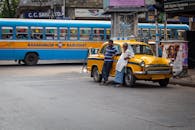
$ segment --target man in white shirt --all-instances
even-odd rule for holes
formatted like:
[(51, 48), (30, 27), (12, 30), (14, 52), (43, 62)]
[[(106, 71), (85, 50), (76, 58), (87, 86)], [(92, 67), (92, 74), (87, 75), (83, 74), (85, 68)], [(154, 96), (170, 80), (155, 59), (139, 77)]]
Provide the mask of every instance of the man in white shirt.
[(116, 75), (114, 80), (117, 85), (117, 86), (121, 86), (123, 83), (123, 79), (125, 71), (125, 67), (127, 64), (129, 59), (133, 57), (134, 57), (134, 53), (132, 48), (130, 48), (132, 47), (127, 45), (129, 44), (125, 43), (123, 45), (123, 52), (120, 57), (117, 63), (116, 68)]

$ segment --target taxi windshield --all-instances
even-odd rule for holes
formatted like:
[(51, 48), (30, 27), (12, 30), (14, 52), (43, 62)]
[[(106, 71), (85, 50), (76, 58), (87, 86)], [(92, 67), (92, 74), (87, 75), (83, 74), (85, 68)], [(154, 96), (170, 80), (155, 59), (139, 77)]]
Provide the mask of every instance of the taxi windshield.
[(132, 48), (134, 52), (134, 54), (140, 54), (153, 55), (153, 51), (152, 50), (149, 46), (145, 45), (131, 45)]

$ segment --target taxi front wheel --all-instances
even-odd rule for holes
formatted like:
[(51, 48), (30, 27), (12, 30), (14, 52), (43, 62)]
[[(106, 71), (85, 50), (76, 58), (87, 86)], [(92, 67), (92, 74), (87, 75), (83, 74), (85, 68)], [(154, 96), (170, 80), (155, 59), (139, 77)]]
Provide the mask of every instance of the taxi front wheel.
[(159, 81), (159, 85), (162, 87), (167, 87), (167, 86), (169, 83), (169, 78), (165, 78), (167, 79), (163, 79)]
[(133, 86), (135, 83), (135, 77), (134, 77), (131, 69), (127, 69), (127, 72), (125, 73), (124, 80), (125, 85), (129, 87), (133, 87)]
[(93, 67), (92, 72), (92, 76), (95, 82), (101, 82), (102, 78), (102, 76), (99, 72), (97, 67)]

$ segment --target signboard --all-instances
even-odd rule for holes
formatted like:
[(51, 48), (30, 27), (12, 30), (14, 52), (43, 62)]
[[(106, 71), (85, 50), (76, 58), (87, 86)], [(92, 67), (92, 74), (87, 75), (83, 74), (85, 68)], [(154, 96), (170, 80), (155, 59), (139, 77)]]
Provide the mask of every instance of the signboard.
[(109, 6), (113, 6), (120, 7), (120, 6), (125, 7), (138, 7), (145, 6), (145, 0), (110, 0), (109, 5)]
[(75, 17), (103, 17), (101, 18), (109, 17), (101, 14), (105, 11), (102, 9), (75, 9)]
[[(47, 18), (51, 17), (51, 13), (49, 12), (25, 12), (24, 14), (24, 18), (30, 18), (34, 19), (39, 18)], [(54, 12), (54, 17), (56, 18), (63, 17), (62, 12), (58, 11), (60, 12)]]
[(168, 0), (164, 1), (164, 8), (166, 12), (170, 12), (171, 13), (173, 11), (190, 11), (195, 10), (194, 7), (195, 9), (195, 0)]
[(20, 6), (45, 6), (58, 5), (62, 5), (63, 3), (62, 2), (64, 1), (60, 0), (20, 0), (19, 5)]

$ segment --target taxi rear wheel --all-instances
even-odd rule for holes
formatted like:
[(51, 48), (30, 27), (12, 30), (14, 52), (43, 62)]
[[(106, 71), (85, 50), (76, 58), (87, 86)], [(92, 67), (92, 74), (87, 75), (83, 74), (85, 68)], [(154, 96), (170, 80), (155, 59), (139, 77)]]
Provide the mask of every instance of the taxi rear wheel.
[(92, 76), (95, 82), (101, 82), (102, 78), (101, 74), (99, 72), (97, 67), (94, 67), (92, 70)]
[(135, 82), (135, 77), (134, 77), (131, 69), (127, 69), (127, 72), (125, 73), (124, 80), (125, 85), (129, 87), (133, 87), (133, 86)]
[(167, 87), (167, 86), (169, 83), (169, 78), (165, 78), (167, 79), (163, 79), (159, 81), (159, 85), (162, 87)]

